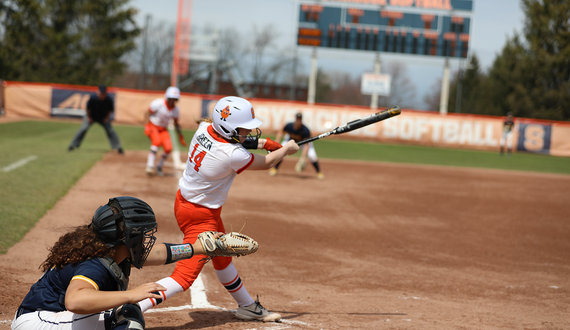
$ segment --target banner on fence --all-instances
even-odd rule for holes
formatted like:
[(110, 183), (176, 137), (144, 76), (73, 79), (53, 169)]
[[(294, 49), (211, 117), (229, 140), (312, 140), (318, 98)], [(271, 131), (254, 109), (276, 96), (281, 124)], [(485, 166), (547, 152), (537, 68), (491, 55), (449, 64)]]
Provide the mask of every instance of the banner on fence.
[[(441, 115), (437, 112), (418, 111), (403, 108), (401, 115), (389, 119), (340, 136), (384, 142), (413, 144), (498, 151), (504, 117), (483, 116), (462, 114)], [(44, 118), (65, 116), (70, 117), (78, 117), (83, 115), (86, 103), (90, 95), (96, 92), (96, 86), (81, 86), (11, 82), (7, 82), (4, 90), (6, 115), (13, 117)], [(303, 122), (311, 131), (312, 135), (320, 134), (350, 121), (370, 115), (374, 112), (366, 107), (326, 105), (322, 104), (310, 105), (304, 103), (262, 99), (250, 99), (254, 107), (256, 116), (264, 123), (261, 127), (265, 135), (274, 133), (282, 129), (286, 123), (294, 121), (296, 112), (303, 112)], [(536, 121), (517, 117), (513, 134), (514, 150), (525, 151), (560, 156), (570, 156), (570, 124), (562, 122), (548, 121)], [(116, 88), (110, 88), (109, 93), (115, 98), (115, 119), (116, 123), (144, 125), (149, 103), (157, 98), (165, 97), (163, 91), (144, 91)], [(180, 123), (183, 128), (197, 128), (195, 120), (204, 117), (211, 117), (213, 109), (220, 96), (182, 93), (178, 106), (181, 114)]]

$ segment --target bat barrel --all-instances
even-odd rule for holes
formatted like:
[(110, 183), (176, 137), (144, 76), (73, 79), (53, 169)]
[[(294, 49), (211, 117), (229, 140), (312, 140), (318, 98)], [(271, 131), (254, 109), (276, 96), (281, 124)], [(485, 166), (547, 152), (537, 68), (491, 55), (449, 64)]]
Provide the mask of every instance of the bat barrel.
[(318, 136), (312, 137), (304, 140), (297, 143), (298, 145), (302, 145), (313, 141), (322, 138), (326, 137), (332, 134), (340, 134), (352, 131), (357, 129), (377, 122), (400, 114), (401, 112), (400, 107), (394, 107), (368, 116), (363, 118), (352, 121), (336, 128), (329, 132), (324, 133)]
[(400, 114), (402, 110), (398, 107), (388, 109), (381, 112), (376, 113), (363, 118), (352, 121), (346, 124), (336, 128), (333, 132), (336, 134), (340, 134), (352, 131), (371, 124), (381, 121), (386, 119)]

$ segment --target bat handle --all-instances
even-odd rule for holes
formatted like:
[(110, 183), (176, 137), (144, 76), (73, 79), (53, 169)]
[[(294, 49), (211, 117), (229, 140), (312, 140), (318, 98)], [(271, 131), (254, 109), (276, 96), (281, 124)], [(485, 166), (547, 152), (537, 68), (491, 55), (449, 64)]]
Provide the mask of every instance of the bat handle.
[(299, 142), (296, 144), (300, 146), (313, 141), (319, 138), (317, 137), (313, 137), (306, 139)]
[(332, 131), (321, 134), (317, 136), (308, 138), (297, 143), (299, 146), (313, 141), (318, 139), (326, 137), (330, 135), (334, 132), (334, 130)]

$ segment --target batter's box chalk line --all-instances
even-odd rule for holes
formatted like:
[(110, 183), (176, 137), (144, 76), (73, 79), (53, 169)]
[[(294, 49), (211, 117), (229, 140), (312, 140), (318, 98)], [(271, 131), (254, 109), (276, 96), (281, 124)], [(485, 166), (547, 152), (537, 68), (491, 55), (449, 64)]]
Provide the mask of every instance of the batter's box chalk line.
[[(204, 284), (201, 273), (190, 288), (191, 294), (191, 298), (192, 304), (188, 304), (180, 306), (160, 308), (151, 308), (144, 313), (155, 313), (187, 310), (198, 309), (212, 309), (231, 312), (233, 313), (237, 312), (237, 309), (228, 309), (213, 305), (208, 302)], [(263, 329), (273, 329), (277, 330), (284, 329), (288, 329), (295, 325), (302, 325), (307, 326), (308, 324), (304, 322), (284, 319), (283, 319), (278, 323), (264, 324)]]
[(263, 326), (260, 328), (250, 328), (245, 330), (255, 330), (266, 329), (277, 330), (290, 329), (296, 326), (309, 326), (309, 324), (304, 322), (291, 320), (283, 319), (281, 319), (280, 322), (276, 323), (263, 323)]

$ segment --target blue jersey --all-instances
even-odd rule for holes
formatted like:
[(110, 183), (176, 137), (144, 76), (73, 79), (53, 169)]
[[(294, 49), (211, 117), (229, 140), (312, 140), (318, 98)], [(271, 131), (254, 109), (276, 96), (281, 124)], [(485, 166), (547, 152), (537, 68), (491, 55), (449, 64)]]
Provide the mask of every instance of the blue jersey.
[(508, 120), (508, 119), (504, 121), (503, 127), (503, 131), (506, 133), (511, 132), (514, 126), (514, 122), (512, 120)]
[[(33, 285), (20, 306), (30, 310), (45, 310), (58, 312), (66, 310), (65, 305), (65, 296), (67, 288), (72, 280), (82, 280), (89, 283), (98, 290), (103, 291), (115, 291), (120, 290), (120, 282), (102, 259), (96, 258), (83, 261), (76, 264), (70, 264), (66, 265), (62, 268), (53, 268), (49, 270)], [(105, 259), (110, 260), (110, 258)]]
[(289, 123), (287, 124), (286, 124), (283, 130), (290, 135), (291, 139), (293, 139), (296, 143), (301, 141), (310, 137), (310, 132), (308, 128), (304, 125), (300, 125), (302, 126), (298, 129), (296, 131), (294, 128), (294, 123)]

